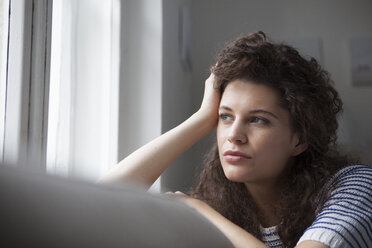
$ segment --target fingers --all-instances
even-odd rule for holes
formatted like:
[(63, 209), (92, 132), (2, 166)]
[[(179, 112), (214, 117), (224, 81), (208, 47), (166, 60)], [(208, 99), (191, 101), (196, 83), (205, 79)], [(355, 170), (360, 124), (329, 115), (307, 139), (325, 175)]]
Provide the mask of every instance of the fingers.
[(213, 73), (218, 65), (218, 62), (216, 62), (216, 64), (212, 66), (211, 66), (210, 70), (212, 74)]
[(198, 210), (199, 209), (203, 209), (207, 206), (209, 207), (206, 203), (200, 200), (187, 195), (180, 191), (175, 191), (177, 192), (166, 192), (166, 194), (171, 195), (182, 201), (188, 205), (189, 206)]
[(170, 195), (174, 194), (181, 195), (187, 195), (183, 193), (184, 192), (178, 191), (174, 192), (170, 191), (164, 193), (167, 194), (172, 194)]
[(189, 196), (183, 193), (184, 192), (179, 191), (173, 192), (169, 191), (164, 194), (171, 195), (178, 197), (178, 196), (183, 197), (187, 197)]
[(216, 77), (212, 72), (207, 79), (205, 84), (206, 88), (213, 88), (213, 92), (219, 96), (220, 96), (220, 89), (217, 84), (216, 79)]
[(215, 76), (212, 72), (207, 79), (207, 82), (211, 82), (214, 86), (215, 82)]
[(180, 191), (176, 191), (175, 194), (183, 196), (187, 196), (187, 195)]

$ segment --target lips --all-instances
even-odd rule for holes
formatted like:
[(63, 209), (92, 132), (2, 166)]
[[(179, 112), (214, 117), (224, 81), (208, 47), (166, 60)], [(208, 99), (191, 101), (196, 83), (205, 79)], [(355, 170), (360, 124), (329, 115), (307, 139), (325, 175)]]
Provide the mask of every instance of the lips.
[(250, 156), (244, 153), (239, 151), (228, 150), (223, 153), (224, 158), (227, 162), (234, 163), (243, 161), (251, 158)]

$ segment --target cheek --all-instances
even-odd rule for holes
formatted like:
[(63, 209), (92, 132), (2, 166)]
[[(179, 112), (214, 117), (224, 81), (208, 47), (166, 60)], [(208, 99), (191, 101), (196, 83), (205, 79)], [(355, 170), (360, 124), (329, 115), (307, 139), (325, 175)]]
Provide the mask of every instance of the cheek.
[(260, 157), (265, 160), (286, 162), (289, 158), (291, 153), (291, 148), (292, 150), (290, 139), (290, 135), (285, 134), (278, 132), (273, 133), (263, 133), (259, 134), (257, 133), (258, 137), (256, 138), (256, 142), (252, 142), (252, 146), (253, 146), (255, 151), (264, 156)]
[(227, 133), (225, 128), (221, 128), (221, 127), (219, 124), (217, 127), (216, 134), (218, 150), (219, 154), (221, 154), (227, 139), (226, 137), (226, 133)]
[(221, 141), (222, 143), (223, 137), (223, 131), (220, 125), (218, 123), (217, 127), (216, 132), (217, 143), (220, 144)]
[(216, 135), (217, 143), (219, 154), (220, 152), (221, 147), (222, 149), (222, 143), (223, 145), (221, 134), (217, 128)]
[(218, 125), (216, 130), (216, 134), (217, 142), (219, 148), (223, 148), (222, 147), (228, 138), (228, 130), (227, 128), (222, 126), (223, 125)]

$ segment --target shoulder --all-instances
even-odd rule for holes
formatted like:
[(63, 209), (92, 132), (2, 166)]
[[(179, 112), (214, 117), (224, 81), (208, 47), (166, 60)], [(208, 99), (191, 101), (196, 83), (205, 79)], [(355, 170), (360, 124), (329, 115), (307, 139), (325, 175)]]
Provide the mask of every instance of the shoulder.
[(354, 165), (350, 165), (342, 168), (338, 170), (335, 174), (333, 178), (336, 180), (340, 180), (345, 179), (343, 180), (353, 177), (359, 177), (366, 180), (366, 182), (370, 181), (372, 178), (372, 166), (360, 164), (356, 164)]
[(319, 241), (331, 247), (369, 247), (372, 243), (372, 167), (367, 165), (359, 165), (359, 164), (345, 167), (336, 172), (332, 179), (331, 179), (327, 188), (331, 191), (312, 225), (305, 231), (299, 242), (306, 240), (314, 240)]
[(328, 209), (333, 209), (336, 211), (348, 210), (354, 213), (359, 213), (360, 217), (365, 216), (371, 218), (372, 214), (372, 167), (367, 165), (352, 165), (343, 168), (337, 172), (334, 176), (330, 186), (331, 193), (329, 195), (325, 203), (322, 207), (322, 212)]
[[(345, 190), (349, 192), (353, 192), (354, 190), (358, 191), (363, 190), (366, 186), (369, 190), (372, 186), (372, 166), (359, 164), (352, 165), (346, 166), (338, 170), (332, 177), (324, 189), (323, 194), (331, 191), (331, 198), (335, 194), (341, 192), (345, 192)], [(319, 206), (322, 207), (324, 206)]]
[[(358, 190), (362, 186), (370, 186), (372, 183), (372, 166), (366, 165), (357, 164), (355, 165), (350, 165), (342, 168), (336, 172), (331, 181), (331, 188), (333, 188), (333, 190), (336, 190), (341, 187), (341, 188), (346, 186), (347, 185), (349, 186), (348, 189), (354, 189)], [(350, 186), (357, 186), (357, 188), (354, 188)]]

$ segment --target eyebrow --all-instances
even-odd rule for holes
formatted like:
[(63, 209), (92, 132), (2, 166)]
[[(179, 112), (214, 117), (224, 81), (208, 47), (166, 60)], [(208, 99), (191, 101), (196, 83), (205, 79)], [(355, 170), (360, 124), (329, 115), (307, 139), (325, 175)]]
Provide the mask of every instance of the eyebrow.
[[(271, 112), (261, 109), (255, 109), (248, 112), (251, 114), (253, 114), (260, 113), (269, 115), (277, 119), (279, 119), (278, 116)], [(229, 107), (223, 105), (219, 107), (219, 109), (223, 109), (228, 111), (232, 111), (233, 110)]]

